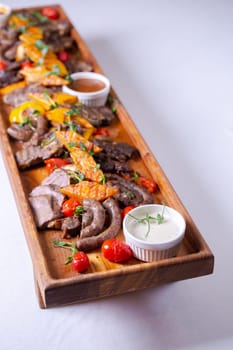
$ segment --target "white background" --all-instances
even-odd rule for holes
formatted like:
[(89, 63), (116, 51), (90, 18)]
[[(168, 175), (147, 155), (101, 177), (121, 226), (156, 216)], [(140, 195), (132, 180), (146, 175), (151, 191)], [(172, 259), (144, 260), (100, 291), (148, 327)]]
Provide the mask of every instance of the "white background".
[[(0, 299), (0, 346), (2, 350), (76, 349), (154, 349), (158, 350), (183, 349), (188, 350), (217, 349), (233, 349), (233, 291), (232, 258), (233, 236), (232, 226), (233, 166), (233, 1), (219, 1), (201, 0), (193, 1), (169, 0), (159, 1), (95, 0), (71, 1), (65, 0), (60, 2), (95, 56), (150, 147), (215, 255), (215, 271), (212, 275), (170, 284), (124, 295), (77, 305), (43, 310), (39, 309), (35, 295), (31, 260), (3, 162), (0, 156), (0, 205), (1, 239), (0, 268), (1, 276)], [(25, 1), (6, 1), (9, 5), (18, 6), (50, 3), (42, 0), (37, 2)]]

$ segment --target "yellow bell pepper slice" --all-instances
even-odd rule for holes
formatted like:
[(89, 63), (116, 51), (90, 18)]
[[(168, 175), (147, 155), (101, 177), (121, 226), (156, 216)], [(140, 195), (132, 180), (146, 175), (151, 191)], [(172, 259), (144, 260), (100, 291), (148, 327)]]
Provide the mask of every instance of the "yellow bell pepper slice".
[(39, 104), (32, 101), (27, 101), (23, 103), (18, 107), (14, 108), (10, 113), (9, 118), (10, 123), (23, 123), (23, 122), (27, 116), (26, 110), (28, 109), (32, 110), (37, 111), (41, 114), (44, 114), (44, 108)]
[(26, 32), (20, 35), (19, 38), (21, 41), (25, 43), (32, 44), (37, 40), (41, 40), (43, 37), (43, 35), (41, 29), (38, 27), (29, 27), (26, 31)]
[(52, 72), (52, 71), (56, 71), (58, 76), (65, 76), (69, 73), (68, 72), (65, 66), (60, 60), (53, 58), (53, 59), (45, 57), (43, 64), (45, 68)]
[(22, 81), (15, 83), (9, 85), (5, 87), (0, 89), (0, 93), (1, 95), (5, 95), (12, 92), (14, 90), (18, 88), (21, 88), (27, 86), (26, 81), (22, 80), (24, 81)]
[(41, 104), (46, 110), (50, 110), (51, 109), (51, 105), (54, 105), (56, 102), (58, 105), (65, 104), (72, 104), (77, 102), (77, 98), (76, 96), (72, 96), (68, 94), (60, 92), (56, 93), (49, 94), (41, 93), (28, 93), (27, 96), (34, 101), (35, 101)]
[(68, 110), (67, 108), (60, 107), (48, 111), (47, 113), (46, 111), (46, 117), (51, 121), (56, 122), (62, 125), (67, 118), (66, 114)]

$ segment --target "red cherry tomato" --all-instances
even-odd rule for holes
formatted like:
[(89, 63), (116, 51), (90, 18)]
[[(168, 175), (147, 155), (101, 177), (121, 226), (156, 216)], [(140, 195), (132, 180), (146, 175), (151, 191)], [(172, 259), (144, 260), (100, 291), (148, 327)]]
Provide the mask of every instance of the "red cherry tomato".
[(80, 251), (79, 251), (74, 254), (71, 264), (74, 270), (76, 270), (78, 272), (82, 272), (86, 271), (89, 267), (90, 264), (88, 256), (84, 252)]
[(149, 192), (153, 193), (157, 190), (157, 186), (158, 186), (156, 182), (154, 180), (141, 176), (139, 176), (136, 181), (137, 183), (138, 184), (147, 189), (148, 189)]
[(29, 61), (27, 61), (23, 63), (22, 62), (21, 69), (27, 68), (30, 68), (34, 65)]
[(65, 216), (74, 216), (76, 208), (79, 206), (81, 206), (81, 203), (77, 200), (75, 198), (71, 198), (67, 200), (63, 203), (62, 208), (62, 214)]
[(65, 160), (67, 159), (59, 158), (52, 158), (45, 160), (46, 168), (46, 169), (48, 173), (49, 174), (55, 170), (55, 169), (63, 166), (69, 164), (69, 161)]
[(122, 212), (122, 219), (125, 217), (128, 212), (135, 208), (135, 206), (128, 206), (124, 208)]
[(58, 59), (63, 62), (67, 62), (69, 59), (69, 53), (65, 51), (60, 51), (58, 54)]
[(58, 19), (59, 15), (57, 11), (54, 7), (44, 7), (41, 12), (42, 15), (52, 20), (54, 20)]
[(109, 260), (109, 261), (118, 263), (123, 262), (129, 260), (132, 256), (133, 254), (131, 249), (129, 245), (128, 245), (123, 241), (120, 240), (116, 238), (110, 238), (112, 239), (105, 240), (102, 245), (101, 247), (101, 251), (104, 257)]
[(0, 70), (5, 70), (7, 66), (5, 62), (4, 61), (0, 61)]
[(109, 129), (103, 128), (99, 128), (95, 130), (94, 135), (111, 136), (110, 135), (110, 134), (108, 130)]

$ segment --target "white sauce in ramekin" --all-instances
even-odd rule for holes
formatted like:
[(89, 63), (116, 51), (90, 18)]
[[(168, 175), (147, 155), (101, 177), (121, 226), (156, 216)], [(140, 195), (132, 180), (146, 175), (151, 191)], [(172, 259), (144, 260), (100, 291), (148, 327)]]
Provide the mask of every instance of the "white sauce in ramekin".
[[(178, 224), (173, 220), (172, 216), (169, 217), (164, 215), (164, 220), (162, 223), (158, 224), (156, 220), (150, 220), (149, 228), (147, 222), (139, 223), (134, 219), (128, 221), (128, 229), (136, 238), (147, 242), (156, 243), (163, 243), (175, 239), (178, 235), (180, 230)], [(156, 217), (156, 213), (154, 215), (152, 214), (150, 215)], [(139, 220), (141, 217), (136, 216)], [(149, 229), (149, 234), (148, 232)]]

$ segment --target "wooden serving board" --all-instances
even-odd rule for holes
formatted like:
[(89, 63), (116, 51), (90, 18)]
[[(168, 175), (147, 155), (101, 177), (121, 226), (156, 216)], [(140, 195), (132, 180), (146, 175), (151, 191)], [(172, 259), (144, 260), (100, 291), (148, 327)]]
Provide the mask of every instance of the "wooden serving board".
[[(19, 171), (13, 154), (13, 144), (8, 137), (6, 130), (9, 124), (8, 120), (9, 108), (1, 102), (0, 129), (0, 142), (3, 156), (15, 198), (33, 263), (36, 290), (40, 307), (44, 308), (87, 301), (133, 291), (154, 286), (158, 284), (176, 281), (206, 275), (213, 272), (214, 262), (214, 256), (172, 187), (166, 176), (145, 142), (122, 104), (112, 88), (111, 94), (117, 101), (117, 119), (110, 127), (111, 134), (118, 140), (125, 141), (137, 147), (140, 152), (141, 159), (130, 164), (143, 175), (151, 177), (158, 183), (159, 189), (155, 195), (155, 203), (163, 201), (168, 205), (179, 211), (185, 218), (187, 226), (185, 236), (177, 257), (162, 260), (158, 262), (146, 263), (133, 259), (123, 264), (112, 263), (103, 258), (99, 250), (93, 251), (88, 254), (91, 263), (88, 272), (81, 274), (73, 271), (71, 267), (63, 264), (67, 256), (67, 250), (54, 248), (52, 242), (54, 238), (60, 238), (60, 232), (51, 230), (43, 231), (37, 230), (28, 201), (28, 193), (47, 175), (45, 169), (41, 168), (25, 171)], [(103, 73), (100, 67), (84, 42), (76, 30), (72, 28), (72, 35), (78, 44), (82, 59), (90, 63), (94, 68), (95, 72)], [(60, 14), (61, 18), (68, 19), (62, 8), (57, 4), (56, 7)], [(122, 231), (118, 237), (123, 238)]]

